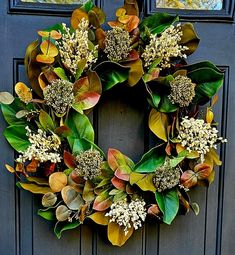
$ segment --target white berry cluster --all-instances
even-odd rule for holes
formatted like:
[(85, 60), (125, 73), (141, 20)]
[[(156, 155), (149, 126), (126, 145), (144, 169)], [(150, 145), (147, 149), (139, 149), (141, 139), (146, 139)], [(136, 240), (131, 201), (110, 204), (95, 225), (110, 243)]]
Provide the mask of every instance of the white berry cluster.
[(215, 148), (216, 150), (217, 146), (216, 143), (219, 142), (227, 142), (227, 140), (222, 138), (223, 137), (218, 137), (218, 130), (214, 127), (212, 127), (210, 123), (206, 123), (203, 119), (198, 119), (190, 118), (187, 116), (182, 119), (180, 125), (178, 137), (181, 141), (181, 145), (185, 147), (190, 152), (194, 151), (198, 152), (201, 156), (203, 162), (204, 156), (211, 148)]
[(21, 152), (22, 154), (18, 157), (16, 161), (19, 162), (23, 163), (29, 160), (35, 159), (42, 163), (45, 162), (50, 161), (53, 163), (61, 162), (61, 157), (58, 151), (60, 147), (61, 143), (59, 137), (54, 134), (49, 135), (44, 131), (40, 129), (38, 129), (37, 133), (33, 133), (28, 126), (26, 126), (27, 134), (30, 143), (31, 143), (27, 150), (23, 152)]
[(116, 222), (119, 226), (123, 226), (124, 228), (125, 235), (127, 235), (129, 231), (133, 224), (133, 226), (135, 230), (141, 227), (142, 225), (142, 221), (144, 222), (146, 218), (147, 213), (145, 208), (146, 202), (142, 199), (137, 199), (133, 200), (129, 203), (128, 204), (127, 199), (125, 199), (113, 203), (110, 208), (110, 211), (105, 215), (109, 217), (110, 217), (110, 222)]
[(171, 67), (170, 60), (173, 57), (179, 57), (186, 58), (187, 56), (185, 54), (181, 53), (189, 48), (178, 44), (181, 40), (183, 34), (181, 30), (181, 25), (179, 24), (175, 27), (172, 25), (163, 32), (160, 37), (153, 35), (150, 36), (150, 42), (146, 47), (142, 55), (143, 58), (145, 63), (145, 67), (149, 67), (155, 60), (160, 59), (161, 59), (160, 64), (160, 68), (167, 68)]
[(61, 41), (57, 43), (62, 61), (67, 68), (75, 75), (78, 69), (78, 63), (84, 58), (87, 62), (87, 67), (96, 62), (97, 60), (97, 48), (95, 45), (94, 49), (90, 49), (89, 45), (88, 30), (89, 22), (85, 19), (83, 18), (78, 25), (78, 28), (72, 33), (71, 33), (69, 28), (63, 22), (63, 28), (65, 32), (62, 36)]

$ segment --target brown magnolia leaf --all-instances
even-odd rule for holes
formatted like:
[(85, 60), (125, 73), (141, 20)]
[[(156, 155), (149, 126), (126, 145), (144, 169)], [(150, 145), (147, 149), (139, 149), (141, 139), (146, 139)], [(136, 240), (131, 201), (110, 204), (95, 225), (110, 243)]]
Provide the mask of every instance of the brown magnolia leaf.
[(32, 99), (32, 92), (30, 88), (22, 82), (18, 82), (15, 86), (15, 92), (20, 99), (22, 101), (26, 103), (30, 102)]
[(138, 4), (136, 0), (125, 0), (124, 3), (124, 8), (125, 8), (128, 15), (134, 15), (139, 16), (139, 11)]
[(110, 197), (108, 192), (107, 191), (103, 191), (105, 192), (100, 193), (96, 198), (93, 205), (93, 209), (97, 211), (104, 211), (108, 209), (112, 204), (112, 201)]
[(197, 176), (194, 171), (190, 170), (185, 171), (181, 176), (180, 181), (180, 182), (184, 187), (189, 188), (190, 188), (196, 185), (197, 184), (197, 180), (198, 180)]
[(57, 197), (54, 193), (50, 192), (49, 192), (45, 194), (44, 195), (42, 198), (42, 205), (45, 207), (50, 207), (54, 205), (55, 205), (56, 201), (57, 201)]
[(98, 42), (99, 47), (102, 49), (106, 48), (105, 47), (105, 42), (104, 44), (106, 36), (106, 35), (105, 31), (101, 28), (98, 28), (95, 33), (96, 33), (96, 38)]
[(49, 177), (49, 185), (53, 192), (60, 192), (67, 184), (67, 177), (65, 173), (61, 172), (54, 172), (56, 173), (52, 173)]
[(12, 103), (13, 103), (14, 99), (13, 95), (8, 92), (0, 92), (0, 103), (6, 104), (8, 105)]
[(96, 212), (92, 214), (87, 217), (90, 218), (92, 220), (96, 223), (100, 225), (106, 226), (107, 224), (108, 226), (109, 221), (109, 217), (105, 216), (106, 212)]
[(125, 244), (128, 239), (130, 238), (133, 233), (134, 229), (134, 228), (132, 225), (128, 232), (129, 233), (125, 234), (124, 227), (125, 226), (120, 226), (115, 222), (109, 222), (108, 225), (108, 238), (112, 245), (118, 246), (120, 247)]
[(41, 98), (43, 97), (43, 94), (38, 82), (38, 76), (40, 75), (41, 71), (41, 67), (39, 63), (36, 60), (37, 55), (39, 51), (38, 48), (38, 42), (37, 40), (31, 43), (27, 46), (24, 61), (24, 65), (26, 69), (26, 73), (28, 77), (30, 84), (34, 92)]
[(70, 168), (74, 169), (76, 166), (76, 160), (75, 156), (74, 156), (70, 153), (68, 151), (64, 151), (63, 157), (65, 165), (69, 168)]
[(125, 27), (128, 32), (132, 32), (133, 30), (137, 28), (140, 22), (140, 19), (136, 16), (134, 15), (130, 15), (130, 19), (129, 21), (125, 26)]
[(87, 20), (89, 20), (88, 18), (88, 14), (79, 9), (75, 9), (72, 14), (71, 19), (71, 27), (72, 25), (73, 29), (77, 29), (78, 27), (78, 25), (83, 18)]
[(32, 160), (26, 167), (26, 171), (30, 173), (32, 173), (36, 172), (39, 165), (39, 161), (34, 159), (32, 159)]
[(211, 102), (211, 107), (212, 107), (217, 103), (219, 98), (217, 94), (213, 97), (213, 98)]
[(25, 167), (23, 163), (17, 162), (16, 164), (16, 168), (14, 169), (18, 172), (22, 172), (21, 173), (25, 172)]
[(41, 75), (38, 76), (38, 82), (40, 86), (41, 89), (44, 90), (42, 89), (46, 88), (47, 84), (47, 80), (43, 72), (39, 74)]

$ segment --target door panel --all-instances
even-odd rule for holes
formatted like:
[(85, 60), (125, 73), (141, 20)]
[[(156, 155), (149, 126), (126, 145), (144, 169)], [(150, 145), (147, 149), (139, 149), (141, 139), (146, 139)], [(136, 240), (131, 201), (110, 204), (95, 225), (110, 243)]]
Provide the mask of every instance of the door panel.
[[(148, 223), (134, 234), (124, 247), (120, 248), (112, 247), (107, 240), (105, 229), (92, 224), (64, 234), (61, 240), (57, 240), (53, 233), (53, 226), (39, 217), (36, 213), (40, 203), (39, 199), (24, 191), (16, 190), (14, 179), (3, 169), (6, 162), (13, 164), (14, 154), (2, 136), (0, 137), (1, 151), (0, 161), (2, 170), (0, 174), (0, 255), (62, 255), (66, 254), (91, 255), (137, 254), (150, 255), (233, 255), (233, 237), (235, 233), (234, 213), (235, 209), (235, 172), (233, 160), (235, 148), (235, 116), (232, 111), (235, 107), (235, 88), (233, 84), (235, 77), (235, 55), (233, 51), (235, 43), (235, 34), (233, 21), (234, 7), (234, 1), (225, 1), (223, 11), (206, 12), (181, 10), (168, 10), (172, 13), (178, 13), (185, 19), (182, 21), (199, 21), (194, 23), (201, 40), (198, 51), (188, 59), (189, 63), (204, 60), (211, 60), (225, 72), (225, 79), (224, 86), (219, 95), (219, 101), (216, 107), (216, 118), (221, 124), (219, 128), (223, 137), (227, 137), (229, 141), (227, 145), (220, 148), (221, 156), (224, 162), (223, 166), (217, 170), (215, 183), (207, 190), (203, 188), (199, 188), (191, 192), (192, 200), (199, 203), (201, 208), (200, 213), (197, 217), (191, 213), (185, 217), (180, 215), (171, 226)], [(147, 123), (146, 103), (143, 96), (143, 91), (141, 87), (132, 88), (120, 87), (112, 90), (104, 95), (99, 105), (91, 116), (97, 136), (97, 142), (106, 152), (109, 147), (117, 148), (136, 161), (154, 144), (154, 138), (148, 130)], [(23, 61), (26, 44), (36, 39), (36, 31), (62, 21), (69, 22), (69, 18), (60, 16), (67, 16), (73, 6), (67, 6), (63, 9), (59, 6), (48, 7), (30, 3), (22, 5), (18, 0), (4, 0), (0, 7), (0, 31), (2, 36), (0, 42), (1, 53), (0, 58), (0, 81), (1, 91), (12, 91), (14, 83), (20, 80), (26, 82)], [(108, 13), (108, 20), (114, 17), (115, 9), (122, 5), (123, 0), (101, 0), (97, 3)], [(155, 0), (139, 1), (142, 15), (150, 15), (159, 10), (155, 8)], [(0, 131), (2, 132), (5, 127), (4, 121), (1, 115)]]

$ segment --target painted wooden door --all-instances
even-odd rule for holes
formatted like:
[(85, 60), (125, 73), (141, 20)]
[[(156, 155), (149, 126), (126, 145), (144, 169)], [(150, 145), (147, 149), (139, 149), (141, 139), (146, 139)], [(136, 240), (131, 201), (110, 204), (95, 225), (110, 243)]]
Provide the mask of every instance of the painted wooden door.
[[(235, 150), (235, 99), (235, 53), (234, 0), (224, 0), (222, 10), (199, 10), (195, 11), (185, 10), (165, 9), (172, 13), (178, 13), (183, 21), (190, 21), (194, 23), (202, 42), (197, 52), (188, 59), (190, 63), (202, 60), (210, 60), (225, 71), (224, 86), (219, 95), (220, 99), (216, 109), (216, 118), (221, 124), (220, 129), (223, 136), (228, 138), (229, 144), (220, 148), (222, 158), (224, 162), (223, 167), (217, 170), (215, 183), (206, 191), (198, 189), (192, 192), (192, 199), (201, 205), (200, 215), (196, 216), (191, 213), (186, 217), (180, 215), (171, 226), (148, 223), (140, 230), (136, 231), (134, 235), (123, 248), (112, 247), (105, 238), (105, 229), (95, 227), (94, 225), (84, 226), (76, 230), (65, 233), (61, 240), (57, 240), (53, 234), (52, 226), (36, 215), (39, 204), (38, 199), (23, 191), (16, 190), (13, 178), (4, 169), (4, 163), (13, 162), (14, 154), (2, 137), (0, 137), (1, 150), (0, 157), (0, 255), (66, 255), (112, 255), (116, 254), (165, 255), (230, 255), (235, 254), (234, 250), (235, 222), (234, 218), (235, 206), (235, 167), (233, 162)], [(18, 0), (2, 0), (0, 6), (0, 91), (12, 91), (14, 83), (19, 80), (24, 81), (25, 77), (23, 62), (24, 51), (27, 43), (35, 39), (36, 31), (61, 21), (67, 22), (73, 5), (57, 5), (28, 3)], [(148, 131), (146, 123), (146, 103), (143, 98), (141, 88), (130, 89), (126, 88), (117, 88), (104, 95), (101, 103), (92, 116), (97, 134), (97, 142), (106, 152), (109, 147), (117, 148), (137, 161), (144, 152), (151, 146), (152, 138)], [(122, 0), (100, 0), (97, 4), (103, 7), (108, 14), (108, 19), (114, 15), (116, 8), (122, 5)], [(158, 1), (152, 0), (139, 1), (142, 16), (151, 14), (162, 9), (155, 8)], [(0, 116), (0, 128), (1, 134), (6, 124)]]

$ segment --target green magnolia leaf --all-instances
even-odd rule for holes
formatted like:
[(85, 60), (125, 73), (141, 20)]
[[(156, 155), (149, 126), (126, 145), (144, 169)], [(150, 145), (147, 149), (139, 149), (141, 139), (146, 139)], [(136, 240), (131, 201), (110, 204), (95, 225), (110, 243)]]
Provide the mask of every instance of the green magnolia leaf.
[(47, 208), (45, 209), (39, 209), (37, 213), (38, 215), (47, 220), (52, 221), (56, 221), (55, 210), (54, 208)]
[(224, 78), (224, 75), (220, 69), (219, 69), (214, 65), (210, 62), (206, 61), (207, 62), (202, 62), (192, 65), (186, 66), (182, 69), (186, 69), (188, 71), (187, 75), (193, 82), (197, 84), (196, 88), (195, 89), (196, 96), (194, 98), (193, 103), (202, 105), (208, 102), (218, 91), (221, 86), (222, 86)]
[(94, 143), (85, 139), (75, 139), (74, 141), (72, 150), (74, 154), (78, 154), (85, 151), (90, 149), (94, 149), (100, 152), (100, 153), (103, 157), (104, 159), (105, 157), (105, 155), (103, 151)]
[(157, 147), (155, 147), (153, 148), (146, 153), (145, 153), (141, 159), (136, 165), (134, 171), (140, 173), (151, 173), (155, 172), (157, 168), (161, 166), (164, 162), (165, 160), (165, 156), (163, 152), (162, 151), (161, 145)]
[(80, 9), (88, 13), (91, 9), (95, 6), (93, 0), (90, 0), (86, 1), (82, 7)]
[(58, 239), (60, 239), (62, 234), (62, 232), (65, 232), (63, 231), (74, 229), (78, 227), (81, 223), (78, 221), (74, 221), (72, 222), (57, 222), (54, 229), (54, 233), (55, 233)]
[(69, 80), (66, 74), (64, 69), (60, 67), (56, 67), (58, 68), (54, 68), (53, 70), (60, 79), (65, 80)]
[(141, 34), (141, 38), (145, 40), (149, 37), (150, 34), (157, 34), (161, 33), (167, 28), (174, 23), (179, 20), (179, 17), (177, 16), (173, 16), (166, 13), (156, 13), (144, 19), (141, 23), (139, 27)]
[(85, 139), (88, 141), (94, 142), (94, 131), (92, 126), (87, 116), (83, 114), (80, 114), (74, 111), (70, 111), (70, 113), (66, 121), (66, 125), (71, 131), (71, 133), (67, 138), (71, 148), (73, 148), (75, 139)]
[(27, 105), (24, 104), (19, 98), (15, 98), (15, 99), (10, 105), (2, 104), (1, 103), (1, 108), (5, 121), (10, 125), (28, 125), (28, 122), (24, 119), (20, 118), (20, 119), (16, 117), (16, 114), (21, 110), (29, 110), (34, 109), (33, 105), (30, 103)]
[(161, 112), (165, 113), (169, 113), (174, 112), (178, 109), (178, 106), (172, 103), (168, 97), (167, 95), (164, 95), (161, 99), (158, 110)]
[(47, 131), (47, 130), (54, 131), (56, 127), (55, 128), (55, 124), (54, 122), (48, 113), (42, 110), (40, 110), (39, 119), (39, 121), (42, 127)]
[(106, 61), (96, 66), (95, 70), (99, 76), (102, 82), (104, 92), (106, 90), (112, 89), (111, 88), (120, 83), (122, 83), (127, 80), (129, 76), (129, 72), (130, 68), (125, 66), (123, 66), (117, 63), (108, 61)]
[(160, 209), (163, 214), (163, 222), (169, 225), (170, 225), (176, 216), (178, 212), (179, 208), (179, 199), (178, 194), (176, 189), (174, 189), (161, 193), (156, 192), (155, 196), (156, 198), (157, 203)]
[(27, 131), (26, 130), (24, 125), (13, 125), (8, 127), (4, 130), (3, 134), (11, 146), (18, 152), (22, 152), (24, 151), (29, 147), (30, 143), (26, 134)]

